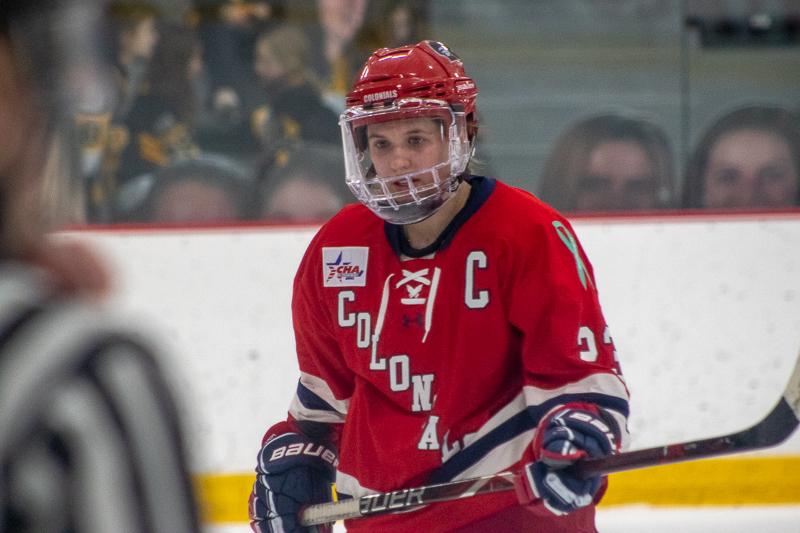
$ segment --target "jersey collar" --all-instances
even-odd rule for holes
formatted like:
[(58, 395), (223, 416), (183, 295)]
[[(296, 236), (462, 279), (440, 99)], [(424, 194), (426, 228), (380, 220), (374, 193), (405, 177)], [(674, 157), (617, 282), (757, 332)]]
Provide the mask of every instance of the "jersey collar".
[(452, 240), (458, 230), (486, 201), (495, 189), (496, 179), (479, 176), (469, 176), (465, 179), (471, 184), (470, 194), (465, 205), (456, 215), (433, 243), (422, 249), (416, 249), (411, 246), (402, 230), (402, 226), (384, 222), (384, 230), (389, 243), (399, 258), (403, 256), (414, 258), (420, 258), (445, 249)]

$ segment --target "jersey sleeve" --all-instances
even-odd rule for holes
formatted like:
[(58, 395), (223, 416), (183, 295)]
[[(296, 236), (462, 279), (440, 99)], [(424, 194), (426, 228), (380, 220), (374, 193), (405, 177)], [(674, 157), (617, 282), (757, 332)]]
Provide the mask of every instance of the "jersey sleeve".
[(300, 375), (296, 392), (292, 400), (289, 412), (290, 418), (307, 427), (318, 423), (334, 425), (333, 431), (338, 432), (345, 419), (353, 389), (353, 376), (342, 356), (339, 343), (334, 334), (333, 316), (325, 301), (322, 284), (322, 252), (314, 240), (305, 255), (294, 281), (292, 305), (293, 324)]
[(569, 403), (591, 403), (609, 411), (617, 421), (622, 433), (622, 446), (627, 445), (628, 394), (617, 359), (612, 337), (602, 312), (592, 267), (570, 224), (561, 217), (553, 216), (551, 220), (535, 227), (533, 231), (522, 238), (531, 240), (517, 244), (522, 253), (516, 254), (509, 279), (510, 321), (521, 334), (525, 397), (531, 412), (540, 419), (553, 409)]

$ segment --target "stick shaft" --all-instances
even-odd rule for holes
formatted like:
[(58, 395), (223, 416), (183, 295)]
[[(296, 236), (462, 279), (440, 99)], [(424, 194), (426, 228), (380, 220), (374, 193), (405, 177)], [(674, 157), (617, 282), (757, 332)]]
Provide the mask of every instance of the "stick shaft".
[[(569, 468), (582, 478), (623, 471), (754, 450), (779, 444), (791, 435), (800, 424), (800, 359), (799, 357), (783, 396), (767, 416), (748, 429), (727, 435), (638, 450), (600, 457), (582, 459)], [(518, 473), (502, 472), (493, 475), (364, 496), (359, 498), (307, 506), (301, 512), (301, 524), (305, 526), (333, 522), (337, 520), (372, 516), (406, 510), (436, 502), (447, 501), (514, 489)]]
[(443, 501), (447, 501), (514, 489), (514, 479), (518, 476), (510, 471), (491, 475), (438, 484), (369, 495), (358, 498), (307, 506), (301, 513), (301, 524), (305, 526), (327, 523), (342, 519), (381, 515)]

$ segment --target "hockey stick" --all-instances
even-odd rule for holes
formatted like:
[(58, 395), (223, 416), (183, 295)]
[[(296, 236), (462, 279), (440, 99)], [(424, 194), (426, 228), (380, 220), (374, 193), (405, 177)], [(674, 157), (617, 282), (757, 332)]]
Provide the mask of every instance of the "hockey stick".
[[(796, 362), (791, 377), (781, 398), (773, 409), (765, 418), (746, 430), (722, 436), (638, 450), (601, 457), (583, 459), (571, 467), (581, 478), (696, 459), (715, 457), (724, 454), (744, 452), (778, 445), (790, 436), (800, 424), (800, 357)], [(368, 495), (357, 498), (307, 506), (301, 512), (301, 524), (305, 526), (334, 522), (338, 520), (374, 516), (406, 510), (436, 502), (448, 501), (496, 492), (514, 490), (515, 480), (521, 474), (510, 472), (503, 472), (493, 475)]]

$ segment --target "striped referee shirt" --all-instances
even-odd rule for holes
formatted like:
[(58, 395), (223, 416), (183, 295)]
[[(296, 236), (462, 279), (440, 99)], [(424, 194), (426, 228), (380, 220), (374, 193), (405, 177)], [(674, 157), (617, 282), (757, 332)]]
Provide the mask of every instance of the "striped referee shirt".
[(175, 404), (147, 343), (111, 318), (79, 300), (53, 295), (39, 273), (18, 263), (0, 262), (0, 532), (116, 533), (121, 532), (173, 533), (199, 531), (197, 512), (191, 488)]

